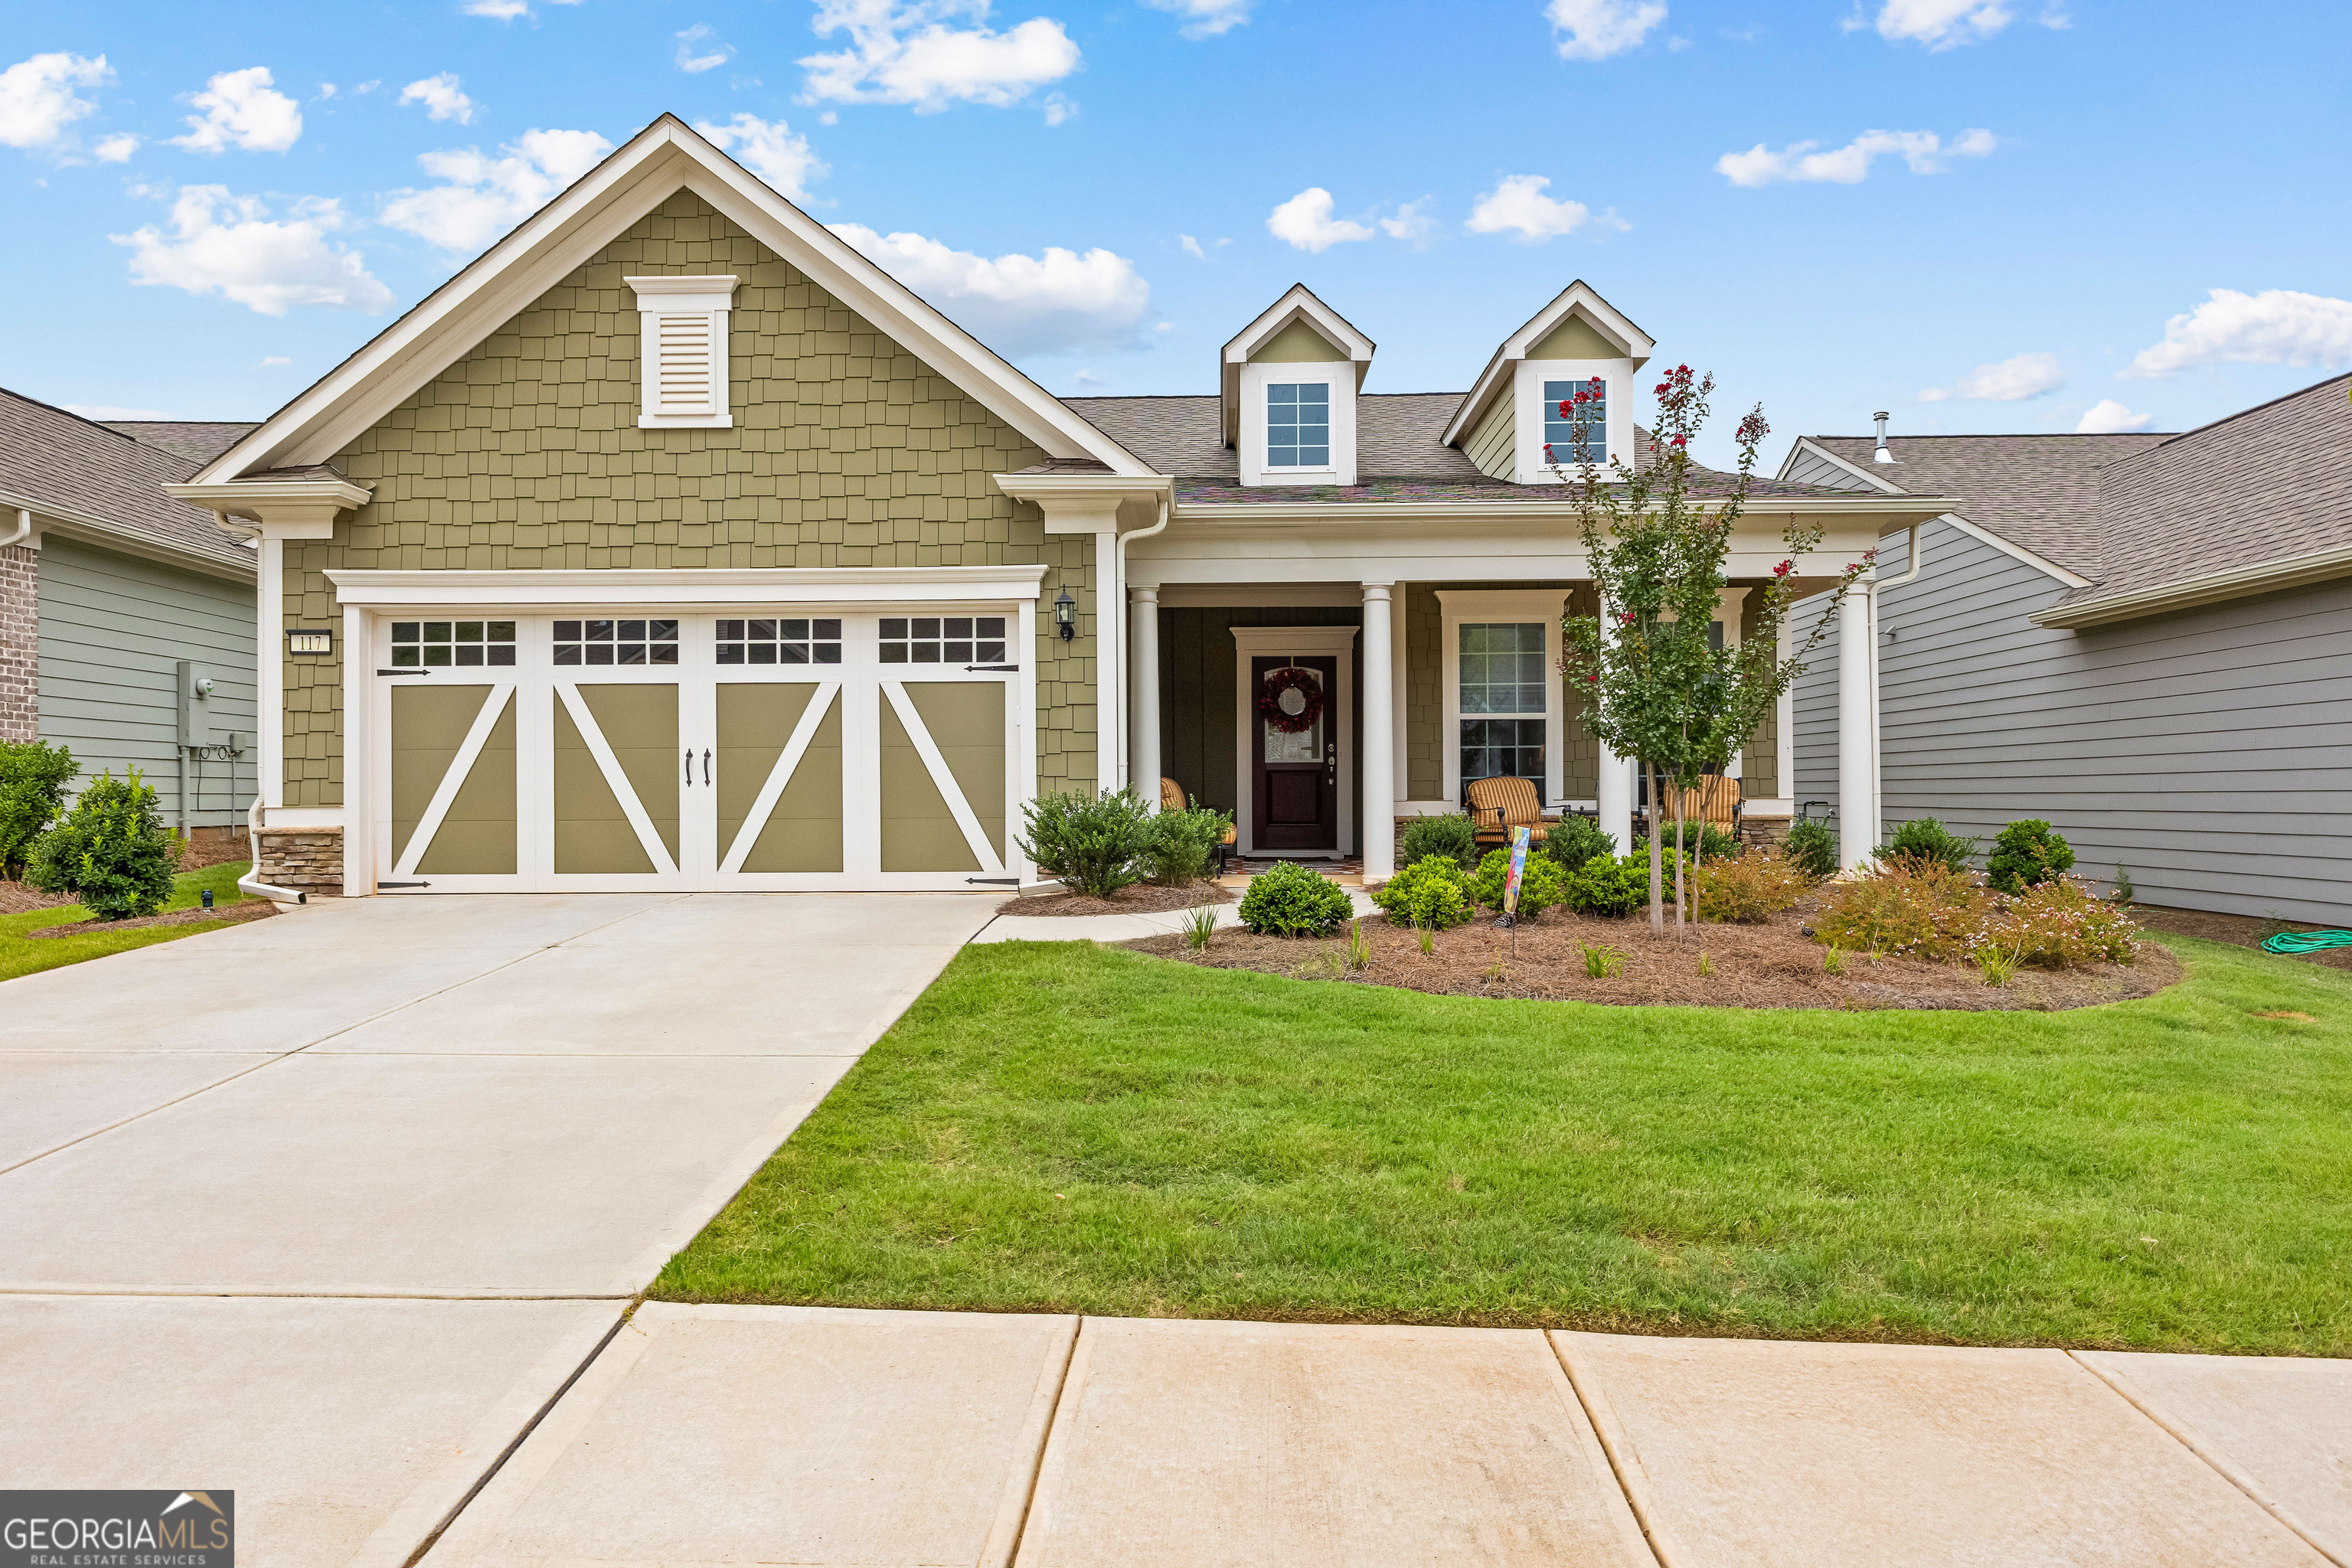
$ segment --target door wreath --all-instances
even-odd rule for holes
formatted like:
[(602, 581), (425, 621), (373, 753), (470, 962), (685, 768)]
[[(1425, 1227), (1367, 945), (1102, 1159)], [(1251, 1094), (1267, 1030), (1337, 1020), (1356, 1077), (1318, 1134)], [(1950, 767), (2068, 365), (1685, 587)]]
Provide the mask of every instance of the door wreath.
[(1265, 723), (1280, 733), (1296, 734), (1310, 729), (1322, 715), (1324, 699), (1321, 685), (1312, 672), (1294, 666), (1268, 672), (1256, 705)]

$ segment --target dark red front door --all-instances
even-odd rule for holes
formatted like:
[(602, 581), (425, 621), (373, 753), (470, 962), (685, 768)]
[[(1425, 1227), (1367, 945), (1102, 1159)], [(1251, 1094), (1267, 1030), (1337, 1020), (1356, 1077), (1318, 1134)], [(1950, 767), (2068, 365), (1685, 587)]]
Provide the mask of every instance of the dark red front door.
[[(1255, 847), (1262, 852), (1330, 850), (1338, 847), (1338, 723), (1330, 706), (1337, 699), (1337, 658), (1330, 657), (1252, 658), (1252, 750)], [(1304, 691), (1276, 705), (1285, 710), (1280, 723), (1259, 710), (1259, 698), (1267, 693), (1267, 677), (1286, 668), (1305, 672), (1322, 701), (1306, 702)], [(1311, 707), (1315, 716), (1299, 729), (1286, 727), (1298, 724)]]

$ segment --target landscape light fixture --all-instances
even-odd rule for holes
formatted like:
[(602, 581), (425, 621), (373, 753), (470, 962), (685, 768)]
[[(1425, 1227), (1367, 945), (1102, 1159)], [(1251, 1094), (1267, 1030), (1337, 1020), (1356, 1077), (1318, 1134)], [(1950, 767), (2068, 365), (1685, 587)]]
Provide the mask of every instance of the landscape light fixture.
[(289, 655), (299, 657), (330, 657), (333, 651), (333, 634), (331, 629), (316, 628), (289, 628), (287, 632)]
[(1074, 639), (1076, 633), (1075, 616), (1076, 602), (1065, 586), (1054, 605), (1055, 620), (1060, 637), (1066, 641)]

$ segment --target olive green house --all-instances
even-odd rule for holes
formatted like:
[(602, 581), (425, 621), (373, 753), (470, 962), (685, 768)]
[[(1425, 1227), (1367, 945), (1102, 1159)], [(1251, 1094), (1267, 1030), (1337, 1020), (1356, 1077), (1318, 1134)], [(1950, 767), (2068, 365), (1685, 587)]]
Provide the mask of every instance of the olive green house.
[[(1556, 667), (1562, 611), (1591, 601), (1570, 500), (1547, 457), (1561, 383), (1605, 395), (1592, 460), (1636, 452), (1633, 384), (1653, 341), (1583, 283), (1571, 284), (1494, 350), (1468, 394), (1365, 395), (1374, 342), (1302, 286), (1255, 316), (1223, 349), (1214, 390), (1196, 396), (1056, 399), (673, 117), (664, 116), (173, 493), (258, 541), (261, 882), (361, 894), (573, 889), (960, 889), (1035, 882), (1018, 844), (1022, 804), (1043, 792), (1132, 787), (1157, 800), (1160, 779), (1236, 813), (1244, 854), (1361, 858), (1369, 879), (1388, 874), (1396, 816), (1453, 808), (1468, 780), (1514, 772), (1625, 836), (1633, 769), (1594, 745), (1566, 708)], [(1737, 582), (1768, 576), (1789, 514), (1828, 531), (1805, 575), (1827, 575), (1885, 532), (1940, 513), (1947, 500), (1764, 482), (1732, 547)], [(1762, 731), (1738, 764), (1754, 810), (1786, 812), (1790, 724)], [(1867, 689), (1841, 700), (1841, 739), (1867, 745)], [(1723, 636), (1742, 636), (1745, 586), (1725, 595)]]

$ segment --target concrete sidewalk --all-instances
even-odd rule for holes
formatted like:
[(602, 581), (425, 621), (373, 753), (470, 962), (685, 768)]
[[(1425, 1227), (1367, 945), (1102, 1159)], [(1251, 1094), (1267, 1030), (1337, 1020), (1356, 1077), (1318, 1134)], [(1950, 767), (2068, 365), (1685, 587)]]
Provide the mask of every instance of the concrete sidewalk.
[(2122, 1568), (2339, 1564), (2352, 1561), (2352, 1363), (1627, 1337), (1541, 1331), (690, 1306), (644, 1305), (427, 1555), (434, 1568), (785, 1563), (836, 1568), (877, 1563), (1061, 1568), (1419, 1567), (1431, 1563), (1618, 1568), (1822, 1568), (2038, 1563)]

